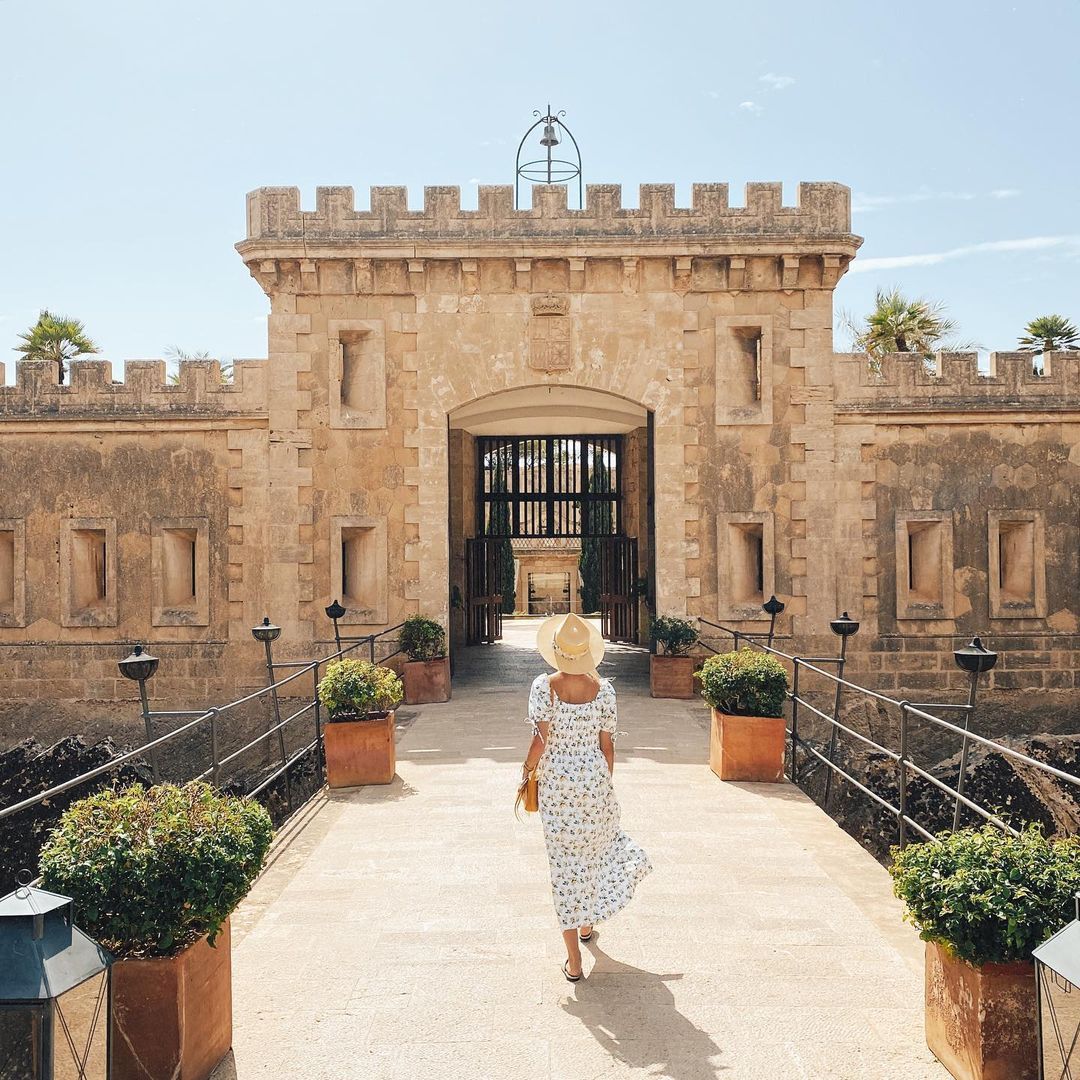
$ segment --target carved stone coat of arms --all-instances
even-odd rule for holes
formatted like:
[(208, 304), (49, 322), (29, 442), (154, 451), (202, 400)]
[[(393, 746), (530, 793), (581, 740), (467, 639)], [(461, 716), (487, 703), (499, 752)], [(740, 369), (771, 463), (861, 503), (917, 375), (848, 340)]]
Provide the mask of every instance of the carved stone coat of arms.
[(572, 367), (571, 321), (568, 314), (569, 302), (566, 297), (556, 296), (550, 293), (544, 296), (533, 297), (530, 336), (529, 364), (532, 369), (548, 372), (565, 371)]

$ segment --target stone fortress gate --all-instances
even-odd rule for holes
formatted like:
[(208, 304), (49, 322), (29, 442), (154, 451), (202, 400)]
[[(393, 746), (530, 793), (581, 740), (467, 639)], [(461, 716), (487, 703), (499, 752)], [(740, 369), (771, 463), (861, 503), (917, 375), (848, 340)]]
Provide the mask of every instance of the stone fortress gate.
[(247, 236), (236, 248), (271, 303), (267, 360), (237, 362), (233, 382), (221, 380), (216, 362), (186, 362), (173, 386), (161, 361), (129, 361), (121, 383), (104, 361), (74, 361), (66, 386), (47, 365), (18, 363), (16, 385), (0, 387), (0, 661), (8, 719), (24, 731), (73, 702), (111, 701), (134, 691), (117, 679), (115, 662), (128, 643), (145, 640), (164, 662), (150, 689), (162, 698), (211, 701), (262, 682), (261, 654), (249, 631), (266, 614), (282, 626), (281, 657), (317, 655), (332, 637), (324, 606), (340, 599), (349, 633), (383, 631), (415, 611), (451, 624), (454, 646), (497, 637), (508, 550), (537, 571), (516, 580), (516, 608), (526, 611), (529, 583), (547, 604), (577, 597), (577, 551), (589, 544), (600, 569), (608, 636), (647, 640), (646, 608), (761, 630), (763, 601), (775, 592), (787, 605), (778, 628), (795, 650), (831, 649), (828, 621), (844, 609), (862, 622), (848, 669), (884, 690), (955, 687), (950, 649), (981, 632), (1003, 653), (994, 685), (1063, 695), (1080, 685), (1080, 365), (1075, 354), (1050, 355), (1036, 374), (1030, 354), (996, 353), (986, 374), (973, 355), (890, 356), (874, 372), (864, 356), (833, 354), (833, 290), (862, 242), (851, 232), (849, 189), (834, 183), (801, 183), (794, 206), (784, 205), (780, 184), (753, 183), (734, 207), (725, 184), (695, 184), (690, 207), (676, 207), (673, 186), (645, 185), (631, 208), (617, 185), (588, 185), (584, 210), (568, 210), (564, 186), (535, 186), (530, 210), (514, 209), (511, 187), (479, 187), (477, 210), (462, 210), (457, 187), (426, 187), (422, 209), (410, 209), (404, 188), (372, 188), (368, 209), (357, 209), (351, 187), (319, 188), (308, 211), (295, 188), (262, 188), (247, 196)]

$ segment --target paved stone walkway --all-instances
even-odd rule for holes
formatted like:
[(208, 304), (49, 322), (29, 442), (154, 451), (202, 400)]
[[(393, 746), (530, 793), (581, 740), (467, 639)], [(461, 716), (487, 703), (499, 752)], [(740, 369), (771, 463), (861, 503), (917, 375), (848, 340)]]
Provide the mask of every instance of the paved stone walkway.
[(602, 928), (585, 957), (586, 979), (572, 987), (560, 974), (561, 940), (554, 918), (539, 820), (515, 820), (510, 806), (529, 732), (523, 721), (528, 684), (540, 668), (529, 625), (509, 624), (506, 642), (474, 651), (458, 666), (452, 703), (402, 712), (397, 781), (391, 786), (333, 794), (306, 809), (274, 850), (272, 864), (234, 918), (235, 1057), (218, 1077), (386, 1080), (577, 1080), (643, 1076), (688, 1080), (779, 1078), (874, 1080), (949, 1080), (925, 1048), (922, 1032), (921, 944), (902, 921), (885, 872), (800, 793), (787, 786), (722, 784), (707, 769), (706, 711), (700, 702), (656, 702), (647, 697), (646, 656), (627, 648), (608, 651), (620, 701), (619, 760), (615, 776), (626, 828), (648, 851), (656, 867), (628, 909)]

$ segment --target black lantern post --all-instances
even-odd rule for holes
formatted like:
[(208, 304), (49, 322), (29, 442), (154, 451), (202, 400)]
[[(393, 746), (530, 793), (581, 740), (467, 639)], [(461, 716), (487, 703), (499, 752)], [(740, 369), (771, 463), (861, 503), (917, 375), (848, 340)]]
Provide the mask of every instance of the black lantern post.
[[(848, 639), (856, 634), (860, 627), (860, 623), (852, 619), (846, 610), (841, 616), (830, 621), (830, 630), (841, 639), (840, 655), (836, 659), (838, 681), (843, 679), (846, 660), (846, 651)], [(835, 689), (834, 704), (827, 759), (832, 763), (837, 746), (839, 730), (836, 724), (839, 718), (842, 690), (842, 683), (837, 681)], [(826, 773), (823, 805), (827, 811), (830, 795), (833, 770), (827, 768)]]
[(82, 1080), (106, 1080), (109, 1074), (110, 955), (74, 924), (72, 899), (23, 884), (0, 900), (0, 1077), (22, 1080), (50, 1080), (61, 1077)]
[(770, 626), (767, 639), (767, 644), (771, 647), (773, 643), (777, 616), (785, 610), (786, 605), (778, 599), (774, 593), (763, 605), (764, 612), (770, 616)]
[(1036, 971), (1040, 1072), (1041, 1080), (1068, 1080), (1080, 1076), (1080, 893), (1076, 898), (1076, 919), (1033, 951)]
[[(256, 641), (263, 643), (265, 650), (265, 659), (272, 706), (274, 724), (276, 728), (281, 764), (285, 765), (287, 758), (283, 730), (281, 726), (281, 712), (276, 683), (275, 670), (272, 652), (272, 643), (281, 635), (281, 627), (271, 623), (269, 617), (265, 616), (262, 623), (252, 628), (251, 633)], [(289, 788), (289, 779), (286, 771), (286, 787)], [(289, 801), (291, 806), (291, 793)]]
[(336, 647), (337, 652), (340, 653), (342, 648), (339, 624), (339, 620), (344, 617), (346, 613), (346, 609), (336, 598), (332, 603), (325, 608), (325, 613), (333, 622)]
[(969, 692), (967, 704), (964, 714), (964, 736), (962, 744), (960, 768), (957, 785), (957, 795), (954, 808), (953, 832), (959, 828), (961, 808), (961, 797), (964, 791), (969, 751), (969, 741), (967, 737), (974, 713), (979, 677), (982, 673), (992, 670), (998, 659), (998, 654), (984, 647), (979, 637), (975, 636), (969, 644), (954, 651), (954, 660), (958, 667), (969, 674)]
[[(138, 683), (142, 714), (147, 744), (153, 740), (151, 718), (146, 687), (146, 682), (157, 672), (159, 659), (146, 652), (141, 644), (136, 644), (131, 654), (117, 662), (121, 676)], [(156, 750), (151, 750), (149, 754), (151, 771), (155, 782), (160, 778)]]

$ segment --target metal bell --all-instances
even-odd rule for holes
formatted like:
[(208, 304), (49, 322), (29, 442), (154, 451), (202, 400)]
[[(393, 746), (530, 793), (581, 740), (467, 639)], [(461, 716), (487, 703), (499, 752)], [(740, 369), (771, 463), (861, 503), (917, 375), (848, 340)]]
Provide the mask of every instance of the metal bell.
[(543, 135), (540, 141), (541, 146), (552, 147), (559, 145), (559, 140), (556, 134), (555, 129), (553, 124), (547, 123), (544, 127)]

